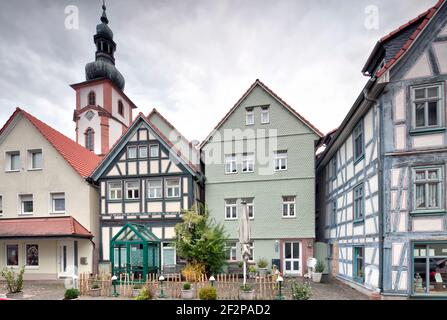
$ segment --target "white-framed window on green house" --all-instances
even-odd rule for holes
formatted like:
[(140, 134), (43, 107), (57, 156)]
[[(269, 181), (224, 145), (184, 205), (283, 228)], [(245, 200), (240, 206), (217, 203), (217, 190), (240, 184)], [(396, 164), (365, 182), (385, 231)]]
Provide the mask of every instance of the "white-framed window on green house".
[(19, 214), (22, 215), (32, 215), (33, 213), (33, 195), (31, 194), (23, 194), (19, 195), (19, 203), (20, 205), (19, 210), (20, 210)]
[(37, 149), (35, 150), (28, 150), (29, 168), (29, 170), (41, 170), (43, 167), (43, 160), (42, 151), (41, 149)]
[(443, 115), (444, 111), (443, 86), (442, 84), (430, 84), (432, 85), (416, 86), (411, 88), (411, 93), (413, 116), (413, 121), (412, 126), (414, 130), (436, 129), (444, 126)]
[(225, 250), (226, 248), (226, 259), (229, 261), (237, 261), (237, 243), (235, 242), (227, 242), (226, 245)]
[(159, 146), (157, 145), (150, 145), (150, 157), (155, 158), (155, 157), (159, 157)]
[(127, 149), (127, 159), (136, 159), (137, 157), (137, 147), (135, 146), (129, 146)]
[(180, 178), (169, 178), (165, 179), (165, 195), (167, 198), (180, 197)]
[(254, 199), (252, 198), (246, 198), (241, 200), (244, 201), (247, 203), (247, 208), (249, 219), (254, 219)]
[(254, 154), (252, 153), (242, 154), (242, 171), (243, 173), (247, 173), (254, 172)]
[(247, 109), (246, 110), (246, 125), (253, 125), (254, 123), (254, 112), (253, 108), (249, 108)]
[(126, 199), (132, 200), (141, 198), (140, 197), (140, 182), (138, 181), (126, 181), (125, 184), (126, 195)]
[(9, 266), (18, 266), (19, 264), (19, 245), (17, 244), (7, 244), (6, 247), (6, 265)]
[(277, 171), (282, 171), (287, 170), (287, 166), (288, 156), (287, 151), (283, 150), (281, 151), (275, 151), (274, 154), (274, 170)]
[(330, 222), (330, 224), (331, 228), (332, 227), (336, 226), (337, 222), (337, 201), (335, 200), (331, 202)]
[(353, 188), (353, 205), (354, 217), (354, 221), (360, 221), (364, 219), (365, 198), (364, 195), (364, 184), (362, 183)]
[(287, 218), (295, 217), (296, 215), (296, 211), (295, 213), (296, 207), (296, 197), (294, 196), (285, 196), (283, 197), (282, 212), (282, 217)]
[(353, 248), (353, 277), (356, 281), (360, 282), (364, 282), (364, 269), (365, 265), (364, 256), (364, 247), (360, 246), (357, 246)]
[(108, 182), (108, 199), (111, 200), (121, 200), (122, 198), (122, 185), (121, 181), (116, 181), (118, 182)]
[(148, 197), (149, 198), (151, 199), (156, 198), (162, 198), (163, 196), (162, 179), (152, 179), (147, 181)]
[(6, 166), (5, 170), (8, 171), (12, 172), (19, 171), (20, 169), (20, 151), (9, 151), (11, 152), (6, 152)]
[(66, 208), (65, 207), (65, 193), (52, 193), (50, 194), (51, 206), (51, 212), (54, 213), (65, 213)]
[(148, 147), (146, 146), (139, 146), (138, 148), (139, 154), (139, 158), (147, 158), (148, 156)]
[(261, 124), (268, 124), (269, 122), (269, 108), (267, 107), (262, 107), (261, 110)]
[(443, 187), (443, 171), (441, 166), (435, 166), (433, 167), (425, 167), (413, 168), (413, 212), (429, 212), (438, 211), (443, 209), (442, 201)]
[(26, 244), (25, 248), (26, 266), (29, 267), (38, 267), (39, 265), (39, 246), (36, 244)]
[(365, 148), (364, 143), (363, 119), (358, 122), (353, 131), (353, 144), (354, 158), (354, 162), (358, 161), (359, 160), (364, 157)]
[(228, 220), (233, 220), (237, 219), (237, 199), (226, 199), (225, 202), (225, 219)]
[(232, 174), (237, 173), (237, 166), (236, 155), (226, 155), (225, 158), (225, 173), (228, 174)]

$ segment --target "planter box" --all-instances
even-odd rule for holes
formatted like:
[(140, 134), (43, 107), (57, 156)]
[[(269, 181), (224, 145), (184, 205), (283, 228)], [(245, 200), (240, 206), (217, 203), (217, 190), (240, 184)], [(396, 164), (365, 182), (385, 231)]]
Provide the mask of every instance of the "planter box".
[(312, 281), (318, 283), (322, 282), (321, 281), (322, 275), (322, 273), (314, 273), (316, 272), (312, 273)]
[(267, 273), (267, 268), (258, 268), (257, 270), (260, 276), (265, 276)]
[(101, 296), (101, 288), (96, 288), (98, 289), (90, 289), (90, 296), (93, 297), (97, 297)]
[(254, 290), (248, 291), (242, 291), (242, 289), (239, 293), (239, 296), (240, 300), (254, 300)]
[(181, 292), (181, 298), (185, 300), (190, 300), (195, 298), (195, 290), (193, 289), (186, 290), (182, 289)]

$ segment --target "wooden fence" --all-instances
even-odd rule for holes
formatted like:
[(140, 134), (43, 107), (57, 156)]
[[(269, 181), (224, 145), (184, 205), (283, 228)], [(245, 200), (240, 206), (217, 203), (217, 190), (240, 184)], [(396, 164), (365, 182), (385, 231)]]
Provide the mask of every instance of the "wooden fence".
[[(138, 278), (129, 277), (125, 274), (121, 275), (116, 284), (116, 291), (122, 296), (131, 297), (134, 284), (140, 284), (150, 289), (156, 297), (160, 295), (161, 286), (167, 299), (181, 299), (181, 292), (184, 282), (179, 272), (174, 274), (163, 274), (165, 279), (161, 285), (159, 280), (159, 274), (149, 274), (145, 280)], [(232, 300), (239, 299), (239, 290), (243, 283), (242, 279), (239, 278), (237, 274), (220, 274), (215, 276), (215, 280), (213, 285), (217, 289), (218, 300)], [(79, 280), (79, 290), (81, 295), (89, 295), (92, 284), (97, 284), (101, 289), (101, 296), (111, 296), (114, 291), (110, 274), (90, 275), (85, 273), (80, 275)], [(275, 281), (275, 276), (269, 275), (259, 276), (254, 279), (248, 279), (247, 282), (255, 291), (255, 299), (262, 300), (269, 300), (274, 299), (277, 294), (277, 289)], [(186, 279), (191, 283), (191, 287), (194, 289), (196, 298), (198, 299), (200, 289), (211, 285), (207, 276), (203, 276), (198, 279)]]

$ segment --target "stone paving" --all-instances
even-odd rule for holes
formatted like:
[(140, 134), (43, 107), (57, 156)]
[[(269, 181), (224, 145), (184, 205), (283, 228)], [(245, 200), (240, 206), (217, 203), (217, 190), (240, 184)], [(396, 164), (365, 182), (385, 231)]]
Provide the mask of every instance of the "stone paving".
[[(369, 297), (336, 279), (329, 280), (326, 280), (322, 283), (316, 283), (310, 282), (313, 295), (311, 300), (367, 300)], [(65, 287), (63, 282), (59, 282), (25, 281), (23, 293), (23, 297), (17, 297), (17, 299), (26, 300), (60, 300), (64, 297)], [(98, 300), (119, 299), (121, 300), (129, 298), (123, 297), (114, 298), (112, 297), (105, 297), (95, 298), (88, 296), (82, 296), (80, 300)], [(4, 282), (0, 282), (0, 298), (7, 290)], [(284, 295), (290, 300), (290, 290), (288, 284), (284, 289)], [(302, 278), (297, 278), (297, 282), (302, 282)], [(290, 279), (286, 279), (287, 283)]]

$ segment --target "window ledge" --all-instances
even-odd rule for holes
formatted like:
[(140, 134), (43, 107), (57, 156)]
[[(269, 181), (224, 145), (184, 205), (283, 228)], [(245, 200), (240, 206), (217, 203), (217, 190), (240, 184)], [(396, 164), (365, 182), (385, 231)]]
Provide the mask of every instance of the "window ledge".
[(412, 216), (436, 216), (445, 215), (446, 213), (446, 211), (444, 210), (421, 210), (419, 211), (411, 211), (410, 214)]
[(20, 172), (20, 170), (5, 170), (6, 173), (13, 173)]
[(364, 223), (364, 218), (357, 218), (359, 219), (354, 219), (353, 223), (355, 224), (359, 224)]
[(239, 219), (237, 218), (226, 218), (223, 220), (228, 221), (236, 221)]
[(283, 219), (294, 219), (297, 217), (295, 216), (282, 216)]
[(358, 164), (360, 162), (365, 158), (365, 154), (363, 154), (363, 155), (358, 158), (359, 159), (354, 160), (354, 166)]
[(66, 211), (62, 211), (58, 212), (49, 212), (50, 215), (61, 215), (66, 214)]
[(231, 175), (236, 174), (239, 172), (225, 172), (226, 175)]
[(35, 213), (19, 213), (18, 216), (31, 216)]
[(410, 135), (423, 135), (437, 133), (445, 132), (447, 128), (443, 127), (439, 128), (439, 127), (437, 128), (431, 128), (417, 129), (413, 129), (409, 131)]
[(29, 168), (28, 171), (43, 171), (43, 169), (41, 168)]

